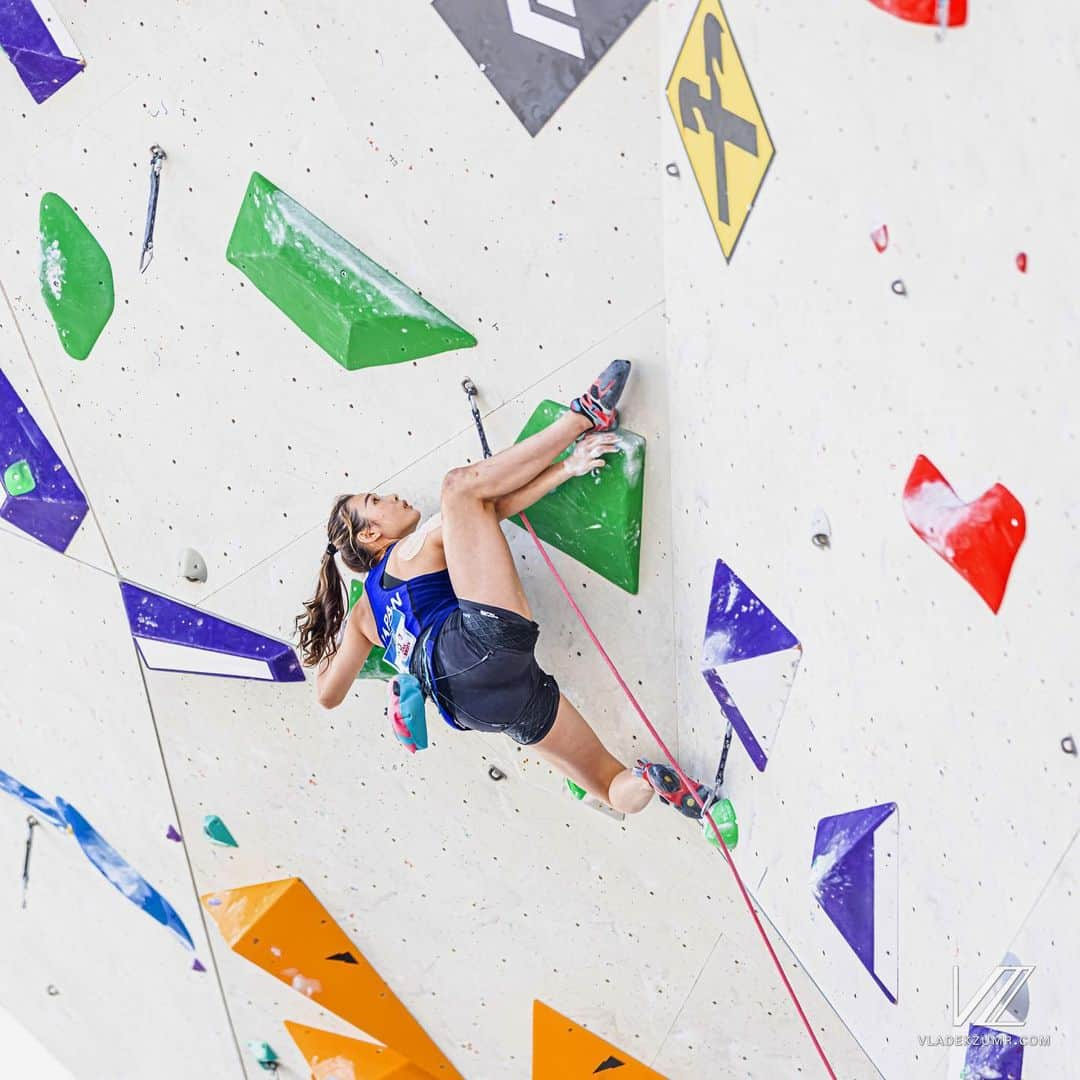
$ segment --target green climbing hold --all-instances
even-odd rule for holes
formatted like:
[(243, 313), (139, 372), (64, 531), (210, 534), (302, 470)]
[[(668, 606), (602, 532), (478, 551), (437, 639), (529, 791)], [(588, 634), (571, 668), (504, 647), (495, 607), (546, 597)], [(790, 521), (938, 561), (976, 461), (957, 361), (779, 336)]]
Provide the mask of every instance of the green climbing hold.
[(279, 1063), (278, 1055), (266, 1041), (251, 1041), (247, 1044), (249, 1049), (262, 1069), (266, 1071), (277, 1071)]
[[(735, 811), (730, 799), (724, 798), (714, 803), (710, 809), (709, 814), (721, 835), (728, 850), (734, 850), (738, 842), (739, 831)], [(704, 836), (715, 847), (719, 847), (716, 836), (707, 822), (702, 821)]]
[(55, 323), (63, 348), (73, 359), (82, 360), (88, 356), (112, 314), (114, 307), (114, 292), (111, 265), (105, 252), (75, 211), (58, 194), (46, 193), (41, 199), (39, 215), (40, 263), (39, 277), (42, 295)]
[(206, 836), (214, 842), (224, 846), (233, 847), (238, 847), (237, 843), (227, 827), (218, 815), (208, 815), (204, 818), (203, 829)]
[[(571, 478), (530, 508), (526, 514), (539, 537), (630, 593), (638, 592), (646, 440), (638, 434), (620, 428), (620, 453), (607, 457), (608, 464), (597, 475)], [(568, 409), (547, 399), (538, 406), (518, 437), (518, 442), (547, 427)], [(517, 517), (513, 523), (522, 525)]]
[(566, 784), (568, 789), (575, 799), (580, 800), (584, 799), (587, 794), (586, 790), (578, 785), (569, 778), (566, 778)]
[(36, 482), (28, 462), (23, 459), (10, 465), (5, 471), (3, 478), (3, 484), (9, 496), (16, 497), (32, 492), (36, 486)]
[(227, 248), (227, 260), (243, 272), (258, 289), (316, 343), (348, 370), (397, 363), (477, 344), (475, 338), (333, 230), (258, 172), (252, 175)]
[[(377, 679), (389, 682), (397, 673), (395, 668), (383, 659), (385, 650), (378, 646), (373, 646), (365, 663), (358, 675), (357, 679)], [(349, 607), (350, 611), (363, 594), (364, 588), (363, 580), (354, 579), (350, 585)]]

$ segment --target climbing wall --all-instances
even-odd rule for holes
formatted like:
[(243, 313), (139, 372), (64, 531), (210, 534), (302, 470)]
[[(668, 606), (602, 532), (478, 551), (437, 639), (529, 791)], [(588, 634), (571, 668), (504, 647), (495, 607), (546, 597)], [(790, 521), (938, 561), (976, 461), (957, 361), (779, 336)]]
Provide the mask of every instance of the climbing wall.
[[(451, 0), (406, 4), (130, 4), (0, 3), (3, 228), (0, 235), (0, 866), (0, 1001), (78, 1077), (372, 1077), (777, 1076), (825, 1074), (723, 858), (693, 824), (660, 807), (621, 821), (571, 798), (559, 776), (507, 739), (452, 733), (431, 716), (431, 747), (410, 757), (391, 735), (377, 667), (334, 712), (321, 709), (292, 649), (293, 621), (315, 586), (331, 499), (342, 491), (393, 490), (432, 513), (444, 471), (480, 455), (460, 381), (471, 375), (495, 449), (544, 424), (615, 355), (635, 361), (619, 468), (563, 489), (536, 514), (558, 568), (656, 726), (691, 773), (711, 782), (730, 720), (726, 784), (740, 821), (734, 862), (836, 1076), (972, 1077), (952, 1019), (952, 965), (959, 965), (961, 1005), (999, 962), (1030, 972), (1023, 1034), (1052, 1036), (1050, 1045), (998, 1050), (999, 1073), (1068, 1076), (1069, 952), (1075, 953), (1076, 767), (1071, 719), (1075, 505), (1066, 488), (1076, 431), (1069, 262), (1073, 11), (976, 7), (938, 42), (934, 29), (861, 0), (803, 19), (746, 2)], [(538, 654), (616, 754), (659, 755), (521, 529), (505, 528), (542, 631)]]
[[(1078, 433), (1075, 306), (1069, 291), (1077, 217), (1069, 191), (1077, 157), (1064, 132), (1077, 86), (1068, 45), (1079, 24), (1070, 5), (970, 4), (967, 22), (944, 33), (856, 1), (803, 18), (784, 8), (728, 1), (718, 52), (723, 72), (701, 65), (710, 47), (706, 19), (717, 3), (662, 5), (662, 49), (672, 60), (667, 88), (673, 111), (663, 129), (668, 372), (692, 410), (673, 409), (672, 480), (680, 753), (701, 774), (715, 768), (728, 718), (736, 728), (725, 788), (740, 812), (739, 869), (770, 919), (884, 1076), (1016, 1076), (1006, 1057), (964, 1062), (969, 1023), (954, 1024), (954, 966), (961, 1009), (1011, 950), (1029, 973), (1030, 1012), (1005, 1035), (1051, 1042), (1024, 1047), (1024, 1076), (1078, 1075), (1055, 970), (1062, 949), (1077, 955), (1077, 934), (1063, 903), (1077, 828), (1077, 758), (1061, 745), (1075, 731), (1073, 651), (1079, 606), (1076, 501), (1069, 472)], [(739, 75), (739, 53), (775, 151), (757, 124), (755, 149), (740, 122), (757, 116)], [(716, 220), (719, 154), (730, 204), (728, 222)], [(750, 595), (717, 578), (720, 558)], [(715, 675), (732, 691), (726, 704), (714, 688)], [(916, 14), (919, 4), (880, 4)], [(746, 747), (739, 725), (758, 736)]]

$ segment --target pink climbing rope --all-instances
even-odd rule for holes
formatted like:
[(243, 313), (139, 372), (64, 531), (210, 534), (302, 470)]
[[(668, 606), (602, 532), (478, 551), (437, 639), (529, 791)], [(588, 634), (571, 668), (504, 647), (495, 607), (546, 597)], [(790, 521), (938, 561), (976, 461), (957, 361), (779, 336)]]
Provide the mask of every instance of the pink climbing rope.
[[(520, 518), (533, 540), (540, 554), (587, 633), (642, 721), (699, 807), (704, 810), (694, 786), (679, 765), (594, 631), (585, 615), (577, 603), (525, 514), (521, 513)], [(717, 845), (729, 867), (749, 912), (798, 1014), (831, 1080), (836, 1080), (836, 1075), (822, 1047), (769, 939), (739, 872), (715, 823), (710, 815), (705, 816), (717, 840)]]

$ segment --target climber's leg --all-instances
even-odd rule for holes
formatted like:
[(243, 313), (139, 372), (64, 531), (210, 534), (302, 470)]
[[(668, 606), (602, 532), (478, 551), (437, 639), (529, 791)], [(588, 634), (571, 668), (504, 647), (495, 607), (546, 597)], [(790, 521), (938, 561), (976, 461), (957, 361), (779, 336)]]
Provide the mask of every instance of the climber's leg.
[(587, 791), (620, 812), (633, 813), (640, 811), (651, 801), (653, 790), (646, 780), (636, 776), (606, 749), (592, 728), (565, 696), (561, 696), (555, 722), (550, 732), (539, 742), (532, 745), (544, 759)]

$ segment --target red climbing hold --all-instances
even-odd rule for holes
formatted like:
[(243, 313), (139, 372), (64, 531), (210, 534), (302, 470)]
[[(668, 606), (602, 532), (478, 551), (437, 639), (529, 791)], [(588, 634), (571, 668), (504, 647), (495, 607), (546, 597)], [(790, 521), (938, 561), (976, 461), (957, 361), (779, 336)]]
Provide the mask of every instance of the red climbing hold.
[(871, 232), (871, 239), (878, 253), (882, 253), (887, 249), (889, 242), (889, 234), (887, 225), (883, 225)]
[(1016, 266), (1021, 273), (1026, 273), (1028, 266), (1028, 257), (1025, 252), (1021, 252), (1016, 257)]
[[(935, 26), (940, 24), (939, 6), (938, 0), (869, 0), (877, 7), (904, 20)], [(952, 27), (965, 25), (967, 18), (967, 0), (948, 0), (948, 25)]]
[(996, 614), (1000, 608), (1015, 557), (1025, 537), (1026, 519), (1023, 507), (1013, 494), (999, 482), (971, 503), (964, 503), (929, 459), (920, 454), (913, 466), (904, 490), (903, 501), (905, 516), (917, 535), (967, 580)]

